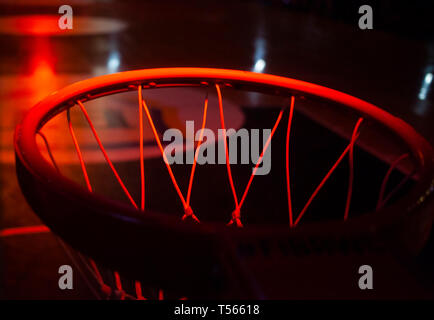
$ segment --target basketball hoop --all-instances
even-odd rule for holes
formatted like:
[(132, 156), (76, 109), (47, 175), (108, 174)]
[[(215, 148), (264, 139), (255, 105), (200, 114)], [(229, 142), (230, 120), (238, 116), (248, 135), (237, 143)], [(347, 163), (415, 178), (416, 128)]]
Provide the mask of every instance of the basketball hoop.
[[(433, 213), (426, 207), (434, 189), (433, 151), (428, 142), (406, 123), (372, 104), (338, 91), (306, 82), (277, 76), (234, 70), (195, 68), (166, 68), (123, 72), (94, 78), (73, 84), (50, 95), (31, 110), (15, 130), (15, 147), (18, 179), (24, 195), (33, 209), (50, 229), (73, 248), (90, 258), (92, 272), (107, 295), (113, 295), (99, 272), (97, 264), (114, 270), (115, 291), (119, 293), (118, 297), (143, 299), (142, 284), (176, 291), (182, 297), (268, 298), (261, 286), (271, 274), (256, 274), (243, 259), (244, 248), (251, 248), (253, 252), (261, 251), (265, 247), (272, 252), (287, 248), (285, 254), (273, 256), (276, 260), (274, 272), (278, 274), (302, 269), (309, 257), (320, 257), (323, 252), (333, 252), (336, 266), (349, 255), (384, 250), (401, 253), (416, 253), (423, 245), (432, 223)], [(206, 212), (198, 212), (191, 204), (198, 151), (201, 147), (202, 137), (196, 146), (195, 161), (189, 170), (188, 189), (183, 191), (169, 163), (164, 161), (169, 176), (184, 210), (176, 216), (147, 209), (145, 191), (146, 174), (143, 163), (143, 129), (146, 119), (163, 158), (165, 154), (146, 99), (147, 90), (174, 87), (193, 87), (217, 94), (221, 128), (225, 129), (223, 94), (225, 90), (256, 92), (290, 100), (278, 113), (269, 137), (243, 190), (238, 190), (231, 169), (225, 135), (226, 171), (234, 206), (221, 213), (225, 220), (220, 223), (207, 220)], [(308, 199), (302, 209), (297, 212), (293, 210), (290, 170), (291, 135), (296, 133), (291, 130), (292, 120), (299, 100), (327, 102), (356, 116), (351, 122), (352, 128), (347, 144)], [(88, 101), (123, 92), (137, 92), (140, 133), (140, 189), (138, 198), (128, 189), (105, 149), (85, 106)], [(354, 149), (366, 123), (378, 123), (399, 139), (407, 152), (399, 156), (386, 173), (376, 207), (357, 217), (351, 217), (351, 203), (354, 180), (353, 169)], [(288, 224), (249, 225), (243, 221), (243, 205), (249, 201), (249, 190), (256, 181), (255, 173), (276, 131), (283, 127), (286, 131), (285, 147), (285, 171), (281, 173), (286, 182), (282, 187), (288, 206), (282, 214), (288, 217)], [(113, 200), (94, 192), (69, 114), (72, 108), (79, 108), (86, 120), (94, 137), (129, 204)], [(62, 112), (67, 112), (68, 126), (86, 183), (83, 187), (59, 172), (50, 151), (51, 163), (45, 158), (36, 141), (46, 123)], [(348, 186), (341, 220), (302, 223), (313, 201), (336, 169), (347, 155), (349, 160)], [(395, 191), (385, 194), (390, 173), (404, 160), (412, 162), (413, 170), (396, 190), (417, 175), (417, 180), (405, 194), (394, 202), (390, 201)], [(134, 293), (125, 294), (120, 275), (135, 281)], [(208, 95), (198, 112), (203, 113), (202, 134), (207, 120)], [(259, 268), (270, 257), (258, 254), (254, 263)], [(285, 282), (282, 288), (276, 290), (278, 298), (287, 296), (279, 293), (290, 289)], [(48, 151), (50, 141), (42, 135)]]

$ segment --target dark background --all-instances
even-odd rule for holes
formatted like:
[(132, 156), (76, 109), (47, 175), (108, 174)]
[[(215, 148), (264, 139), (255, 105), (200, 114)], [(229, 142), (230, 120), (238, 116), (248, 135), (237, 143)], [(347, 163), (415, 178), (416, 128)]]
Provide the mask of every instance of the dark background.
[[(25, 92), (21, 92), (21, 81), (30, 74), (41, 43), (48, 49), (54, 73), (67, 79), (67, 83), (73, 82), (70, 77), (77, 75), (92, 76), (96, 66), (104, 65), (114, 52), (121, 60), (117, 71), (158, 67), (189, 66), (212, 67), (251, 70), (259, 57), (266, 62), (264, 72), (303, 80), (327, 86), (354, 95), (381, 107), (408, 122), (433, 144), (434, 138), (434, 121), (432, 85), (424, 84), (427, 74), (433, 73), (434, 60), (433, 25), (434, 1), (410, 1), (286, 0), (255, 1), (251, 0), (227, 1), (108, 1), (69, 1), (74, 10), (74, 16), (93, 16), (114, 18), (127, 23), (127, 28), (119, 33), (64, 36), (30, 35), (24, 27), (21, 35), (0, 32), (0, 75), (3, 79), (0, 91), (0, 117), (17, 113), (9, 123), (2, 122), (0, 136), (9, 142), (11, 131), (23, 114), (15, 111), (16, 103)], [(0, 298), (60, 298), (54, 293), (56, 284), (47, 284), (47, 274), (52, 274), (55, 265), (67, 258), (50, 233), (29, 238), (9, 239), (0, 242), (0, 282)], [(15, 177), (13, 163), (5, 161), (0, 164), (0, 228), (5, 228), (38, 224), (39, 220), (29, 209), (20, 193)], [(0, 1), (0, 17), (29, 14), (46, 14), (57, 15), (58, 1)], [(426, 247), (416, 260), (411, 273), (428, 287), (434, 287), (434, 241), (432, 235)], [(358, 9), (364, 3), (373, 7), (374, 30), (359, 30), (358, 25)], [(421, 99), (421, 91), (424, 86), (428, 93)], [(1, 148), (11, 150), (11, 145), (2, 144)], [(36, 280), (32, 271), (40, 275)], [(78, 298), (72, 294), (64, 298)]]

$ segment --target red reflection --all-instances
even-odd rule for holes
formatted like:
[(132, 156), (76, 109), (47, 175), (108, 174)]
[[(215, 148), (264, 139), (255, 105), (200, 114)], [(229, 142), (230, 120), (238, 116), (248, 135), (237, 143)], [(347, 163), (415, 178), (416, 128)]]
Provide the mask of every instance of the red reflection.
[(40, 233), (45, 233), (50, 232), (50, 230), (47, 226), (43, 225), (36, 225), (38, 226), (17, 227), (13, 228), (9, 228), (0, 230), (0, 238), (5, 237), (20, 235), (24, 235)]
[(48, 61), (44, 60), (40, 60), (35, 62), (34, 68), (31, 77), (33, 83), (35, 84), (33, 93), (35, 100), (39, 100), (56, 90), (55, 75), (52, 66)]
[(14, 17), (8, 21), (10, 24), (9, 28), (19, 34), (30, 35), (50, 35), (59, 33), (63, 31), (58, 26), (58, 20), (60, 16), (54, 15), (24, 15)]
[(47, 95), (56, 90), (56, 80), (54, 67), (55, 59), (51, 50), (51, 46), (49, 38), (37, 38), (32, 42), (33, 51), (34, 55), (30, 59), (29, 64), (29, 68), (31, 80), (35, 85), (33, 88), (33, 94), (36, 99), (40, 99)]
[(51, 64), (47, 61), (42, 59), (34, 62), (33, 70), (32, 75), (38, 82), (37, 81), (38, 86), (40, 86), (42, 80), (42, 85), (46, 80), (50, 80), (53, 78), (54, 74), (53, 68)]

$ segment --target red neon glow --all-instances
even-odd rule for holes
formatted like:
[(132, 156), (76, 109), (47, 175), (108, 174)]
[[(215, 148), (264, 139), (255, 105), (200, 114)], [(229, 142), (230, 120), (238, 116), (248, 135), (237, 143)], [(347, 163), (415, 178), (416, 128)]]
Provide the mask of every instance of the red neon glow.
[[(199, 222), (189, 205), (196, 164), (198, 153), (202, 140), (206, 121), (208, 102), (208, 96), (205, 100), (202, 127), (200, 138), (197, 147), (191, 172), (186, 201), (180, 190), (166, 157), (147, 105), (142, 96), (142, 87), (139, 85), (138, 90), (140, 125), (140, 150), (141, 172), (140, 176), (141, 182), (141, 196), (140, 207), (143, 211), (145, 207), (145, 180), (143, 160), (143, 109), (144, 109), (150, 125), (174, 186), (184, 206), (185, 214), (183, 218), (190, 216)], [(358, 130), (363, 118), (358, 120), (353, 130), (350, 143), (343, 152), (315, 190), (300, 213), (294, 224), (290, 192), (289, 161), (289, 142), (291, 125), (293, 116), (294, 104), (295, 99), (292, 95), (287, 131), (286, 142), (286, 170), (288, 203), (290, 226), (296, 226), (318, 193), (348, 152), (349, 154), (349, 182), (344, 219), (346, 220), (348, 216), (352, 194), (354, 161), (353, 156), (354, 146), (359, 136)], [(236, 223), (237, 227), (242, 227), (240, 219), (240, 211), (250, 187), (257, 169), (281, 120), (284, 111), (281, 110), (270, 135), (258, 160), (239, 204), (235, 190), (229, 161), (226, 134), (224, 137), (226, 156), (226, 161), (229, 179), (236, 206), (229, 224)], [(92, 123), (81, 101), (77, 101), (87, 120), (92, 130), (100, 148), (118, 181), (134, 206), (137, 208), (128, 191), (121, 180), (107, 155)], [(70, 122), (68, 109), (68, 122), (70, 127), (70, 131), (77, 151), (89, 191), (92, 191), (82, 156)], [(382, 201), (386, 184), (390, 174), (400, 160), (409, 155), (404, 155), (391, 165), (382, 185), (379, 201), (383, 203), (388, 200)], [(222, 129), (225, 129), (222, 98), (220, 87), (216, 84), (219, 103), (220, 118)], [(123, 290), (120, 276), (115, 270), (114, 275), (116, 287), (122, 294), (121, 298), (125, 298), (125, 293)], [(140, 282), (135, 281), (136, 293), (138, 299), (144, 299)], [(0, 236), (18, 234), (34, 233), (32, 231), (28, 232), (16, 232), (9, 230), (0, 231)], [(41, 76), (50, 74), (43, 70), (48, 66), (42, 62), (40, 70), (35, 73)], [(93, 264), (98, 279), (100, 279), (102, 287), (105, 285), (94, 262)], [(160, 288), (158, 292), (158, 299), (164, 299), (163, 291)], [(46, 139), (42, 134), (42, 137), (48, 146)]]
[(90, 127), (99, 146), (99, 147), (116, 178), (124, 192), (128, 198), (135, 208), (138, 208), (137, 205), (129, 192), (123, 182), (105, 150), (93, 124), (84, 106), (81, 101), (77, 100), (77, 102), (85, 117)]
[[(229, 159), (229, 154), (227, 144), (227, 139), (225, 125), (223, 109), (222, 98), (220, 87), (218, 84), (215, 84), (218, 96), (219, 107), (221, 126), (222, 131), (226, 158), (226, 162), (228, 177), (235, 204), (235, 208), (238, 208), (238, 200), (234, 185)], [(235, 219), (238, 220), (240, 219)]]
[(42, 233), (46, 233), (50, 232), (50, 230), (47, 226), (43, 225), (39, 225), (37, 226), (17, 227), (13, 228), (9, 228), (1, 230), (0, 231), (0, 237), (7, 237), (19, 235), (25, 235)]
[(44, 35), (51, 35), (61, 33), (65, 30), (61, 30), (58, 25), (59, 16), (55, 15), (23, 15), (21, 16), (16, 16), (8, 20), (9, 25), (10, 24), (9, 28), (17, 33), (27, 35), (35, 35), (39, 36)]
[(169, 174), (178, 195), (182, 202), (184, 208), (187, 208), (187, 204), (177, 183), (171, 168), (168, 160), (166, 156), (159, 137), (157, 132), (152, 118), (150, 114), (148, 106), (146, 104), (145, 100), (142, 100), (142, 105), (145, 111), (149, 124), (150, 125), (156, 141), (163, 158)]
[(207, 115), (208, 101), (208, 93), (207, 93), (204, 104), (203, 120), (198, 143), (195, 154), (194, 160), (191, 171), (188, 189), (186, 202), (188, 207), (190, 204), (191, 193), (195, 169), (197, 164), (197, 160), (199, 153), (200, 147), (202, 142), (204, 130), (205, 128)]
[(262, 161), (264, 154), (268, 148), (272, 138), (281, 120), (284, 110), (283, 108), (279, 113), (278, 117), (272, 129), (271, 133), (266, 142), (260, 156), (259, 157), (257, 161), (254, 169), (251, 175), (240, 202), (237, 209), (240, 210), (245, 200), (250, 187), (254, 177), (255, 177), (257, 169)]
[(92, 188), (85, 165), (81, 151), (71, 122), (70, 115), (70, 109), (68, 109), (67, 112), (67, 118), (70, 135), (71, 135), (73, 142), (81, 167), (83, 175), (85, 179), (86, 184), (89, 191), (92, 192)]
[(143, 130), (143, 110), (141, 106), (142, 96), (142, 87), (140, 86), (138, 87), (139, 115), (139, 130), (140, 130), (139, 134), (140, 164), (140, 168), (141, 190), (141, 202), (140, 207), (142, 211), (145, 209), (145, 187), (144, 166), (144, 154), (143, 145), (144, 141)]
[(54, 78), (54, 73), (52, 64), (47, 60), (41, 57), (37, 59), (34, 59), (32, 68), (32, 72), (33, 71), (31, 75), (38, 81), (38, 85), (42, 85), (46, 84)]
[(125, 298), (125, 294), (122, 287), (121, 279), (119, 273), (115, 271), (114, 274), (115, 280), (115, 284), (117, 289), (121, 294), (121, 300), (124, 300)]
[[(116, 171), (107, 155), (97, 134), (92, 122), (89, 117), (84, 107), (80, 101), (78, 101), (82, 111), (84, 113), (87, 120), (94, 134), (99, 146), (116, 177), (118, 181), (123, 188), (133, 205), (137, 208), (133, 200)], [(70, 117), (70, 111), (68, 108), (67, 113), (67, 118), (69, 129), (80, 163), (81, 167), (86, 183), (88, 190), (92, 193), (92, 189), (85, 165), (79, 145), (74, 132)], [(103, 291), (109, 295), (108, 289), (110, 288), (105, 284), (100, 272), (95, 262), (91, 259), (89, 259), (91, 266), (94, 271), (98, 281), (100, 284)], [(122, 288), (121, 280), (119, 274), (115, 270), (114, 274), (116, 286), (117, 290), (121, 293), (121, 299), (124, 300), (125, 298), (125, 293)], [(137, 296), (138, 300), (141, 296), (141, 290), (140, 295)], [(137, 283), (136, 285), (136, 291), (137, 289)]]
[[(143, 131), (143, 111), (141, 106), (142, 96), (142, 89), (140, 85), (138, 88), (139, 116), (139, 141), (140, 147), (139, 145), (140, 152), (139, 150), (140, 156), (140, 172), (141, 188), (141, 192), (140, 209), (143, 211), (145, 208), (145, 186), (144, 163), (144, 155), (143, 144), (144, 140)], [(135, 281), (135, 288), (136, 296), (138, 300), (146, 300), (143, 296), (141, 283), (139, 281)]]
[[(294, 227), (295, 226), (299, 223), (301, 218), (302, 218), (309, 206), (323, 186), (327, 181), (331, 175), (352, 147), (354, 143), (352, 140), (340, 156), (326, 175), (317, 187), (305, 205), (294, 223)], [(353, 133), (357, 131), (362, 119), (361, 117), (354, 128)], [(357, 133), (355, 136), (354, 141), (358, 138), (359, 134)]]
[(28, 69), (31, 82), (34, 84), (31, 88), (32, 99), (35, 103), (47, 96), (58, 89), (58, 80), (56, 76), (54, 67), (56, 59), (53, 55), (51, 45), (48, 38), (36, 38), (31, 40), (32, 54), (29, 58), (28, 65)]
[(48, 57), (34, 57), (30, 67), (31, 72), (30, 79), (34, 84), (31, 89), (32, 100), (36, 102), (42, 99), (47, 96), (51, 93), (58, 89), (57, 85), (57, 79), (55, 75), (54, 69), (52, 64)]
[(348, 187), (346, 204), (345, 209), (344, 216), (344, 220), (347, 220), (349, 212), (352, 194), (354, 175), (354, 145), (357, 137), (356, 136), (358, 132), (358, 129), (360, 125), (363, 120), (364, 119), (360, 118), (357, 123), (352, 135), (350, 142), (351, 148), (350, 146), (349, 157), (349, 183)]
[[(384, 199), (385, 190), (390, 176), (394, 169), (398, 166), (400, 162), (409, 157), (409, 154), (403, 154), (393, 161), (390, 166), (382, 182), (382, 184), (380, 190), (379, 197), (377, 203), (376, 210), (378, 211), (385, 202), (389, 199), (387, 197), (386, 200), (382, 200)], [(407, 181), (407, 179), (413, 174), (409, 174), (399, 185), (400, 186)]]
[(229, 157), (229, 153), (227, 145), (227, 141), (223, 109), (222, 96), (220, 86), (217, 84), (215, 84), (218, 96), (221, 126), (223, 130), (223, 138), (225, 150), (226, 162), (228, 177), (230, 185), (234, 199), (235, 205), (235, 209), (232, 213), (232, 217), (228, 224), (229, 225), (235, 224), (239, 227), (243, 226), (240, 219), (240, 211), (242, 206), (244, 202), (253, 179), (265, 152), (266, 151), (274, 133), (277, 128), (283, 114), (283, 110), (281, 110), (275, 124), (269, 137), (268, 138), (254, 169), (244, 192), (240, 203), (238, 200), (233, 180), (230, 164)]
[(58, 167), (53, 155), (47, 139), (45, 135), (45, 134), (40, 131), (37, 134), (42, 138), (46, 148), (48, 154), (53, 165), (58, 172), (60, 172), (59, 167)]
[(290, 134), (292, 122), (294, 107), (294, 103), (295, 99), (293, 95), (291, 98), (290, 110), (289, 113), (287, 129), (286, 142), (286, 175), (287, 197), (288, 203), (289, 219), (290, 227), (294, 226), (293, 225), (293, 215), (292, 204), (290, 186), (289, 162), (289, 144)]
[(135, 281), (135, 286), (136, 296), (138, 300), (146, 300), (146, 297), (145, 299), (142, 293), (142, 287), (140, 282), (139, 281)]
[(169, 174), (170, 178), (177, 193), (183, 205), (185, 213), (183, 219), (189, 216), (193, 218), (197, 223), (200, 220), (196, 217), (191, 208), (187, 203), (179, 187), (168, 160), (166, 156), (159, 137), (157, 132), (152, 118), (150, 114), (149, 109), (144, 99), (142, 99), (142, 105), (145, 111), (148, 120), (149, 126), (150, 124), (155, 139)]

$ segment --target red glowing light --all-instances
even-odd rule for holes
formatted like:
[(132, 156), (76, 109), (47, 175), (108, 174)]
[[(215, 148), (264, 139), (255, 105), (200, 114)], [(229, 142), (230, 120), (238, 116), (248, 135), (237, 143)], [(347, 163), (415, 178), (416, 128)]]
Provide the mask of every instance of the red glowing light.
[(35, 85), (33, 88), (33, 96), (35, 97), (35, 101), (41, 99), (57, 89), (57, 81), (54, 68), (55, 58), (52, 53), (50, 39), (46, 38), (35, 38), (32, 42), (32, 46), (34, 54), (30, 57), (29, 66), (30, 76), (32, 81)]
[(50, 60), (46, 58), (42, 57), (36, 57), (31, 63), (31, 72), (30, 76), (34, 84), (35, 84), (32, 91), (35, 101), (37, 101), (48, 95), (57, 89), (56, 83), (56, 78), (54, 70)]
[(74, 17), (73, 29), (61, 29), (58, 23), (61, 15), (22, 15), (4, 16), (0, 17), (0, 33), (5, 34), (31, 36), (59, 36), (84, 35), (109, 34), (122, 31), (127, 26), (124, 22), (114, 19), (99, 17), (80, 16)]
[(10, 32), (18, 33), (25, 35), (50, 35), (57, 34), (63, 32), (58, 26), (58, 22), (59, 16), (55, 15), (24, 15), (22, 16), (16, 16), (11, 19), (7, 20), (7, 26)]
[(0, 237), (6, 237), (18, 235), (24, 235), (40, 233), (46, 233), (50, 232), (50, 230), (47, 226), (41, 225), (36, 226), (20, 227), (19, 227), (0, 230)]
[(51, 80), (54, 75), (53, 67), (52, 66), (48, 61), (44, 60), (38, 60), (34, 62), (32, 76), (38, 80), (38, 86), (40, 83), (39, 81), (43, 81), (49, 79)]

